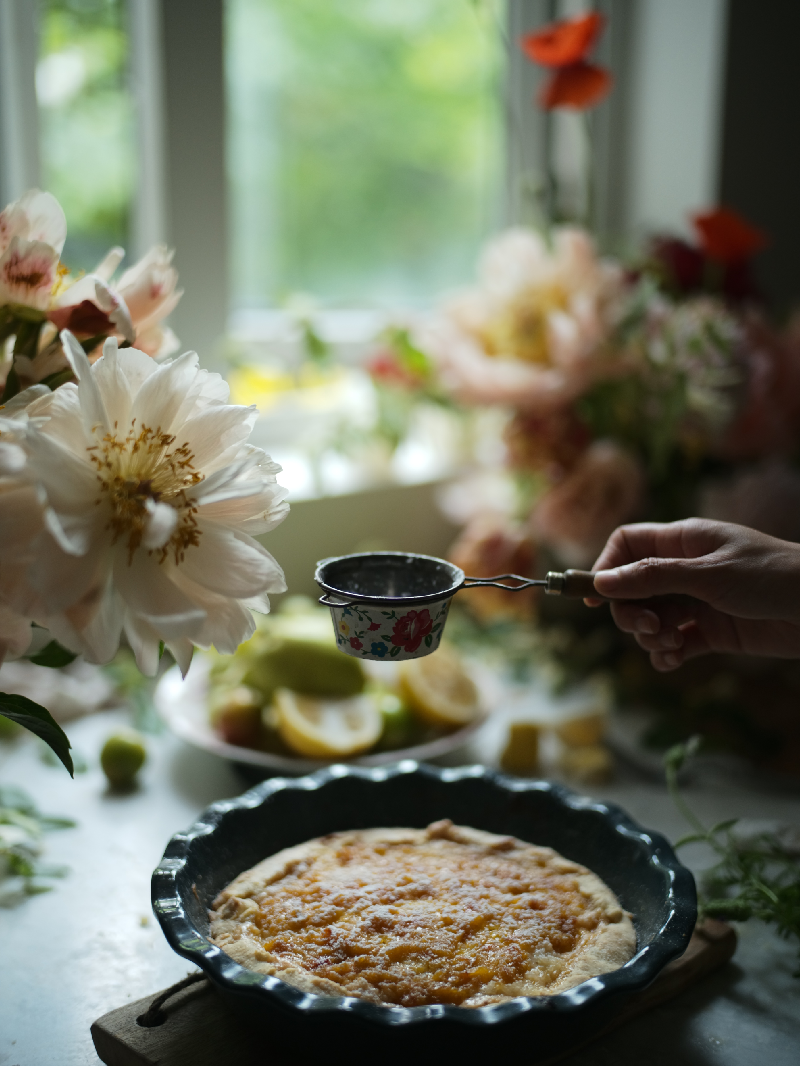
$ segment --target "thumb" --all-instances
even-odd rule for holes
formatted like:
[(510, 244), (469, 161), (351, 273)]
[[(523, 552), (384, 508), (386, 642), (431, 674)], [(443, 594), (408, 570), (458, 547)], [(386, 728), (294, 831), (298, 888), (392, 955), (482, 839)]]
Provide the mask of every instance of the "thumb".
[(704, 600), (707, 583), (707, 570), (699, 559), (649, 557), (638, 561), (611, 569), (598, 571), (594, 576), (595, 589), (605, 597), (612, 599), (641, 599), (657, 596), (684, 594)]

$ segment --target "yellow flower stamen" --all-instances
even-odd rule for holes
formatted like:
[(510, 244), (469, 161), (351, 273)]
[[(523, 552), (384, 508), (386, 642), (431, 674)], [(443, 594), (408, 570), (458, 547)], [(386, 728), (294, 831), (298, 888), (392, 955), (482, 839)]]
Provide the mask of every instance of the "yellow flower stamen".
[(174, 448), (175, 437), (143, 425), (137, 434), (134, 420), (128, 435), (121, 439), (116, 433), (106, 433), (99, 444), (89, 447), (91, 462), (95, 465), (101, 490), (95, 505), (110, 505), (111, 514), (106, 528), (112, 530), (114, 543), (126, 537), (130, 561), (142, 542), (149, 518), (148, 502), (169, 504), (177, 513), (177, 524), (167, 543), (156, 551), (162, 563), (171, 552), (177, 565), (184, 560), (186, 548), (199, 543), (200, 531), (197, 527), (195, 503), (186, 491), (203, 480), (204, 475), (193, 468), (194, 455), (186, 444)]

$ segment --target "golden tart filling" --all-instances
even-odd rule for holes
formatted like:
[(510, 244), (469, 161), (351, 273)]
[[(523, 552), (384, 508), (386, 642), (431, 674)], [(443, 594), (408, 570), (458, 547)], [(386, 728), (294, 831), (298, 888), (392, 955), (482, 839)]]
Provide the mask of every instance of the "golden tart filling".
[(547, 848), (442, 821), (423, 829), (376, 829), (335, 833), (277, 853), (236, 878), (215, 900), (211, 914), (211, 940), (243, 966), (278, 977), (303, 990), (320, 994), (353, 996), (388, 1005), (413, 1006), (442, 1003), (476, 1008), (519, 996), (552, 995), (626, 963), (636, 951), (636, 931), (612, 892), (594, 873)]

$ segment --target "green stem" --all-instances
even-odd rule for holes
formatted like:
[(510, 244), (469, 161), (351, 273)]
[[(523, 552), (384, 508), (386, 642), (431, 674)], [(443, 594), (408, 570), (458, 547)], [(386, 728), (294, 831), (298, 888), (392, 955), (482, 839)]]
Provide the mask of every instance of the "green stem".
[(685, 803), (679, 789), (677, 781), (677, 771), (669, 766), (666, 771), (666, 781), (669, 793), (676, 807), (698, 835), (702, 835), (708, 844), (719, 854), (725, 854), (725, 848), (719, 844), (707, 828), (696, 816), (689, 806)]

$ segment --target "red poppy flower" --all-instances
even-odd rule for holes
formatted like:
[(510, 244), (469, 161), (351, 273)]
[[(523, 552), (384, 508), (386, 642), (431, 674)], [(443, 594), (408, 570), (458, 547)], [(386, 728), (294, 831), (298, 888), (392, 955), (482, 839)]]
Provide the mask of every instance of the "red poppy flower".
[(581, 110), (590, 108), (604, 99), (611, 89), (613, 80), (610, 72), (601, 67), (585, 62), (580, 62), (573, 65), (557, 69), (543, 87), (539, 96), (539, 103), (547, 111), (561, 106)]
[(764, 247), (767, 242), (766, 235), (735, 212), (726, 208), (720, 208), (714, 211), (694, 216), (692, 220), (702, 248), (706, 255), (727, 264), (737, 263), (749, 258)]
[(350, 644), (353, 649), (358, 650), (362, 649), (363, 645), (362, 641), (356, 637), (352, 637), (348, 640)]
[(410, 611), (395, 623), (392, 636), (392, 644), (401, 647), (408, 653), (413, 653), (418, 649), (424, 637), (432, 631), (432, 621), (428, 609), (419, 612)]
[(597, 11), (583, 16), (553, 23), (536, 32), (523, 37), (520, 43), (523, 50), (531, 59), (543, 66), (557, 68), (570, 66), (584, 60), (602, 31), (604, 24), (604, 16)]

